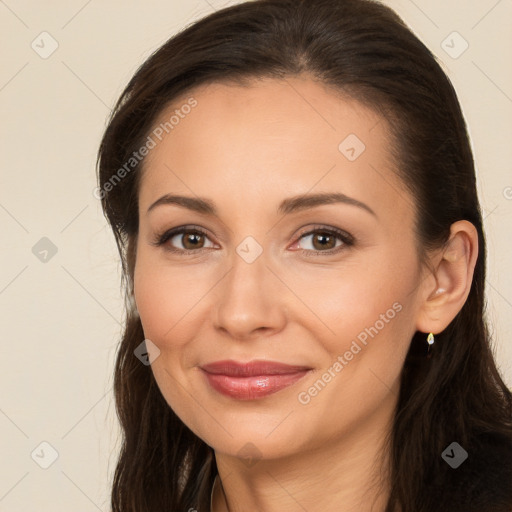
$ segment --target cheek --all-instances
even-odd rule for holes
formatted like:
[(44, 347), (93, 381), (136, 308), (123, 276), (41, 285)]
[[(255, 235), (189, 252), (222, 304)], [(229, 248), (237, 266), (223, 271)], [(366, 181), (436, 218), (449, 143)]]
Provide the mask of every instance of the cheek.
[(199, 265), (195, 269), (183, 267), (176, 267), (172, 269), (164, 264), (148, 251), (142, 249), (139, 253), (134, 272), (134, 293), (137, 307), (146, 338), (150, 339), (162, 350), (171, 350), (185, 344), (193, 334), (194, 326), (201, 325), (198, 316), (201, 312), (202, 300), (212, 286), (209, 276)]
[[(323, 311), (332, 313), (332, 321), (324, 320), (336, 334), (316, 338), (322, 343), (326, 356), (323, 360), (322, 370), (310, 384), (301, 388), (300, 403), (310, 405), (318, 418), (329, 415), (335, 424), (347, 427), (359, 421), (376, 410), (398, 390), (400, 375), (414, 329), (414, 309), (411, 304), (409, 289), (405, 281), (399, 282), (391, 278), (386, 280), (383, 272), (381, 284), (387, 284), (377, 291), (374, 280), (368, 276), (362, 280), (346, 280), (337, 294), (338, 305)], [(333, 436), (340, 427), (332, 426)]]
[(393, 268), (381, 259), (376, 259), (373, 263), (365, 265), (345, 265), (337, 271), (313, 272), (307, 278), (296, 275), (293, 281), (293, 290), (310, 312), (310, 317), (322, 322), (335, 336), (343, 338), (373, 324), (389, 311), (387, 318), (394, 319), (398, 307), (392, 305), (404, 299), (408, 291), (413, 285), (408, 282), (414, 279), (409, 269), (401, 267), (399, 280)]
[[(409, 342), (415, 331), (414, 312), (415, 287), (418, 279), (417, 272), (414, 262), (399, 255), (384, 253), (364, 266), (343, 269), (343, 275), (336, 279), (319, 279), (315, 287), (309, 286), (308, 305), (315, 314), (317, 326), (319, 317), (325, 326), (324, 333), (320, 338), (330, 361), (334, 361), (340, 356), (344, 356), (354, 370), (356, 366), (381, 367), (388, 382), (394, 380), (401, 367), (409, 346)], [(304, 281), (302, 290), (306, 291), (306, 285)]]

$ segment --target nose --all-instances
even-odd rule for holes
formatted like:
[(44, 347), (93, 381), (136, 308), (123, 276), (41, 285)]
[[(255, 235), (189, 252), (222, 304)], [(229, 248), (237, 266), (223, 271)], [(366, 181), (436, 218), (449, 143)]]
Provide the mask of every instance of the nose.
[(249, 263), (235, 253), (232, 258), (233, 263), (231, 268), (219, 283), (216, 288), (213, 323), (216, 329), (237, 340), (248, 340), (258, 338), (264, 335), (269, 336), (282, 330), (286, 323), (286, 294), (282, 283), (269, 268), (265, 253), (261, 254), (255, 261)]

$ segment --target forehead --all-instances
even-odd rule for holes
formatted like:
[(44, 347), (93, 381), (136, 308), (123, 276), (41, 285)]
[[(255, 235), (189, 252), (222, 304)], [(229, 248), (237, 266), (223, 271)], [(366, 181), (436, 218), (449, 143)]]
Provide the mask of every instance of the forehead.
[(183, 95), (161, 113), (154, 125), (161, 137), (152, 136), (156, 144), (145, 161), (139, 199), (140, 205), (146, 205), (160, 194), (175, 192), (204, 196), (217, 195), (220, 202), (227, 200), (243, 209), (261, 204), (261, 197), (276, 204), (284, 197), (309, 192), (339, 191), (375, 205), (376, 210), (399, 209), (401, 201), (404, 211), (410, 208), (410, 198), (393, 170), (395, 164), (390, 155), (390, 132), (386, 120), (364, 105), (338, 93), (323, 84), (304, 77), (291, 77), (284, 80), (267, 79), (251, 81), (247, 86), (224, 83), (216, 83), (200, 86)]

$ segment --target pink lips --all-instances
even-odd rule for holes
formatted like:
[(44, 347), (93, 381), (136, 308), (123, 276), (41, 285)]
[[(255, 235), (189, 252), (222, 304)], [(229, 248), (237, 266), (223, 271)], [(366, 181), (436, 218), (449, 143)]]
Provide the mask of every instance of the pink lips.
[(268, 361), (254, 361), (247, 363), (241, 363), (229, 360), (225, 360), (203, 365), (201, 368), (209, 383), (215, 390), (227, 396), (241, 400), (252, 400), (262, 398), (279, 391), (293, 384), (302, 378), (312, 368), (303, 366), (295, 366)]

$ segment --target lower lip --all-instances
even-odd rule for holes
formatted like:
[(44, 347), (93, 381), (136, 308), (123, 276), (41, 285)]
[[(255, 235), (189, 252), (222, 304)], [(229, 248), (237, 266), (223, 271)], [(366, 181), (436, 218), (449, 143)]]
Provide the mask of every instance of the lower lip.
[(306, 370), (289, 374), (267, 375), (244, 377), (236, 377), (220, 374), (212, 374), (202, 370), (209, 383), (215, 390), (224, 395), (233, 398), (241, 400), (254, 400), (262, 398), (277, 392), (292, 385), (304, 377), (310, 370)]

